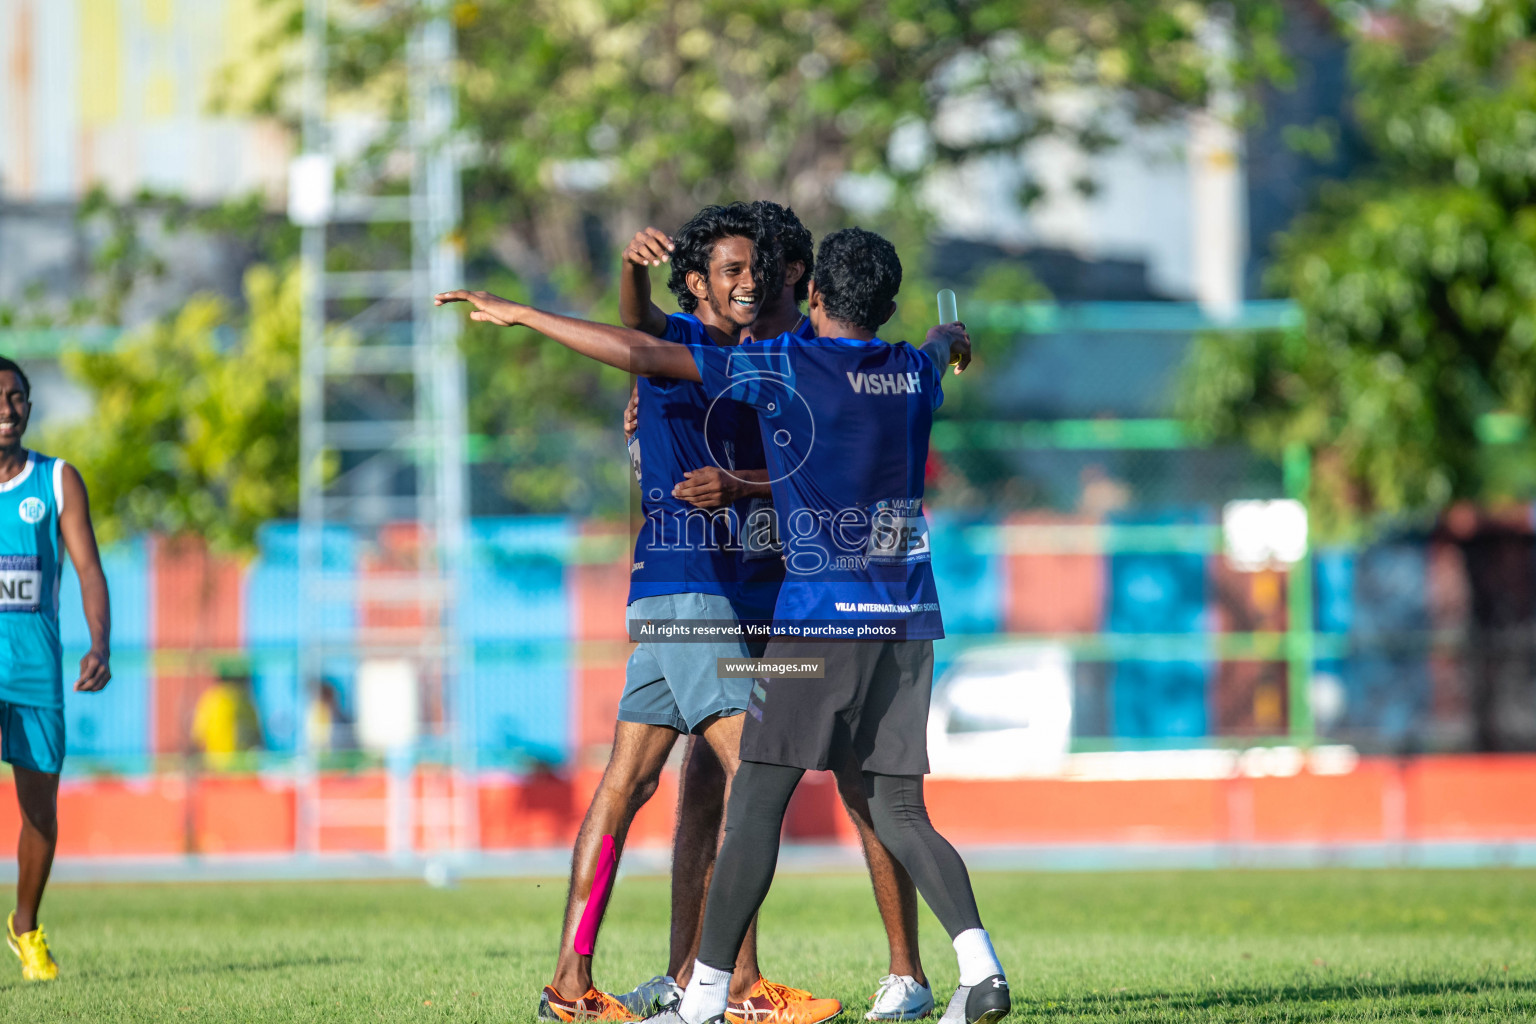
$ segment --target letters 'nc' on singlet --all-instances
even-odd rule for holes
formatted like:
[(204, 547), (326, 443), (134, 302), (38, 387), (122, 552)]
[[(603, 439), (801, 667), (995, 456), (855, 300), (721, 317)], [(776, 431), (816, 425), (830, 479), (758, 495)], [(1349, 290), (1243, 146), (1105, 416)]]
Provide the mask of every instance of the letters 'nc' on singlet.
[(35, 707), (62, 707), (63, 700), (58, 604), (62, 561), (60, 518), (64, 504), (62, 472), (66, 463), (59, 459), (28, 451), (27, 462), (18, 475), (0, 484), (0, 701)]

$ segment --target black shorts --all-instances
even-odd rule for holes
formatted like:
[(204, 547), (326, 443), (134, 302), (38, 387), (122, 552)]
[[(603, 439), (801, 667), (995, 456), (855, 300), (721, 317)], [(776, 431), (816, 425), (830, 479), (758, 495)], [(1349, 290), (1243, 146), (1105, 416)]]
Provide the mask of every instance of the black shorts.
[(927, 721), (932, 688), (933, 657), (931, 640), (864, 642), (772, 641), (762, 656), (769, 659), (823, 659), (824, 678), (754, 678), (739, 755), (744, 760), (816, 770), (842, 768), (851, 759), (862, 771), (891, 775), (917, 775), (929, 772), (926, 742)]

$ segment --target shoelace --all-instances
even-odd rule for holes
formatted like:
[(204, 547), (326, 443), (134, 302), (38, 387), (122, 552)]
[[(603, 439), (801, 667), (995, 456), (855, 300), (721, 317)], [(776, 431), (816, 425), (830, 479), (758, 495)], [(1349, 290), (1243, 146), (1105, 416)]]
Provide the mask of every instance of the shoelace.
[(660, 1010), (665, 1000), (675, 997), (676, 983), (667, 976), (656, 976), (651, 983), (651, 994), (649, 1000), (652, 1009), (656, 1011)]
[(25, 942), (18, 940), (18, 945), (25, 950), (24, 958), (28, 960), (28, 966), (40, 966), (48, 964), (49, 956), (46, 935), (41, 925), (36, 928), (36, 938)]
[(598, 990), (598, 1000), (600, 1007), (598, 1019), (628, 1019), (634, 1016), (633, 1012), (626, 1007), (615, 998), (606, 992)]
[(775, 1009), (784, 1009), (790, 1001), (786, 991), (788, 987), (762, 979), (760, 987), (763, 994), (768, 998)]
[(808, 990), (799, 989), (785, 984), (764, 980), (764, 985), (776, 988), (786, 999), (790, 1001), (812, 999), (812, 993)]
[(872, 1006), (878, 1003), (881, 997), (893, 991), (902, 998), (910, 996), (925, 987), (907, 976), (888, 974), (880, 979), (879, 988), (871, 997)]
[(915, 982), (909, 982), (906, 977), (893, 974), (888, 974), (880, 979), (880, 983), (876, 993), (871, 998), (872, 1004), (879, 1001), (880, 997), (895, 990), (899, 996), (904, 997), (909, 994), (909, 990), (919, 987)]
[(656, 1009), (662, 997), (661, 992), (665, 987), (664, 983), (666, 979), (662, 976), (654, 976), (650, 980), (637, 987), (635, 994), (644, 998), (645, 1012), (641, 1016), (647, 1016)]

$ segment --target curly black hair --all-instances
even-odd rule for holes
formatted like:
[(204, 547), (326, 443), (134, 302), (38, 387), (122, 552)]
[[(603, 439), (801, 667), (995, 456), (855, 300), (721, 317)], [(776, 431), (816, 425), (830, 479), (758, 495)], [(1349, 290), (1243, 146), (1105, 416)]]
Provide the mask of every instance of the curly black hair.
[(680, 228), (674, 238), (668, 287), (683, 312), (694, 313), (699, 301), (688, 288), (688, 273), (697, 272), (707, 281), (711, 259), (716, 243), (727, 237), (745, 237), (754, 243), (753, 277), (761, 286), (782, 279), (773, 245), (762, 244), (762, 223), (753, 207), (743, 202), (706, 206)]
[(771, 201), (759, 200), (752, 204), (762, 223), (762, 237), (770, 241), (777, 252), (779, 265), (782, 269), (795, 262), (801, 262), (805, 269), (795, 286), (794, 297), (798, 305), (806, 300), (815, 265), (814, 242), (812, 234), (803, 224), (792, 209)]
[(10, 371), (16, 374), (25, 392), (30, 400), (30, 382), (26, 374), (16, 362), (6, 357), (0, 356), (0, 372)]
[(821, 243), (814, 280), (827, 313), (831, 318), (877, 332), (890, 316), (892, 303), (901, 285), (902, 267), (894, 246), (880, 235), (852, 226), (830, 234)]

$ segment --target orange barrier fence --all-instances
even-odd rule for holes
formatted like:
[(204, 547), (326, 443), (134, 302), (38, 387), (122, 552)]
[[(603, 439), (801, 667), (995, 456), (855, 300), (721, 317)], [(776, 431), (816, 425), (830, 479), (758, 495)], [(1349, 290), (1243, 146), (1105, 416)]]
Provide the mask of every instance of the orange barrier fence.
[[(1134, 781), (1016, 780), (929, 780), (928, 801), (936, 827), (959, 845), (1170, 843), (1215, 844), (1270, 843), (1487, 842), (1536, 841), (1536, 756), (1444, 756), (1402, 760), (1365, 758), (1348, 774)], [(139, 857), (183, 854), (281, 854), (295, 849), (295, 795), (292, 781), (281, 777), (160, 775), (135, 779), (67, 779), (60, 788), (60, 855), (68, 857)], [(476, 787), (480, 847), (490, 852), (569, 845), (601, 775), (596, 769), (567, 774), (484, 776)], [(786, 820), (786, 835), (791, 841), (853, 843), (855, 837), (828, 773), (811, 773), (799, 789)], [(665, 846), (671, 838), (677, 793), (675, 776), (670, 774), (634, 822), (629, 842), (637, 846)], [(325, 795), (363, 806), (376, 800), (382, 822), (385, 779), (381, 773), (322, 778)], [(383, 824), (323, 830), (322, 852), (380, 852), (386, 844)], [(0, 793), (0, 836), (14, 834), (20, 824), (12, 795)], [(418, 807), (416, 837), (420, 850), (442, 847), (421, 823), (425, 814)], [(422, 772), (413, 783), (418, 798), (430, 795), (442, 780)]]

